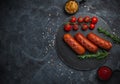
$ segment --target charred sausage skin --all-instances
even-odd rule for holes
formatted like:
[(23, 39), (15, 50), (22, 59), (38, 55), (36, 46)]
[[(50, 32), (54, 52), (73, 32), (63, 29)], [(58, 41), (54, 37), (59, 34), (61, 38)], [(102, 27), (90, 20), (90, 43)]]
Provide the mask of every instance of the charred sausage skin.
[(98, 47), (88, 40), (84, 35), (79, 32), (80, 33), (75, 34), (75, 36), (74, 36), (77, 41), (84, 47), (89, 51), (95, 53), (98, 51)]
[(78, 43), (70, 34), (64, 34), (63, 38), (66, 44), (67, 43), (73, 50), (74, 51), (78, 54), (81, 55), (85, 53), (85, 48)]
[(87, 35), (87, 37), (88, 39), (95, 44), (100, 47), (106, 50), (110, 50), (112, 47), (111, 41), (110, 43), (109, 41), (102, 38), (91, 32)]

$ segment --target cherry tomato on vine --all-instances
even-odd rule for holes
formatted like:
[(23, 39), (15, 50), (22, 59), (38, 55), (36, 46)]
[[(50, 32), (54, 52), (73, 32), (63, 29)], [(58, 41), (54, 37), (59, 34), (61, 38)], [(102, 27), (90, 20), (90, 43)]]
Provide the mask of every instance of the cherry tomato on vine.
[(82, 30), (84, 30), (84, 31), (88, 29), (88, 25), (86, 24), (82, 24)]
[(91, 18), (91, 23), (94, 24), (96, 24), (98, 22), (98, 18), (94, 16)]
[(85, 19), (81, 16), (80, 16), (77, 21), (79, 22), (77, 23), (82, 23), (84, 20)]
[(89, 29), (93, 30), (95, 28), (95, 24), (90, 24)]
[(72, 26), (69, 24), (65, 24), (64, 26), (64, 30), (68, 32), (72, 29)]
[(74, 16), (72, 16), (70, 20), (70, 22), (72, 22), (73, 23), (77, 21), (77, 18)]
[(73, 30), (77, 31), (79, 28), (78, 24), (74, 24), (73, 26)]
[(91, 18), (89, 16), (85, 16), (84, 19), (85, 22), (90, 22)]

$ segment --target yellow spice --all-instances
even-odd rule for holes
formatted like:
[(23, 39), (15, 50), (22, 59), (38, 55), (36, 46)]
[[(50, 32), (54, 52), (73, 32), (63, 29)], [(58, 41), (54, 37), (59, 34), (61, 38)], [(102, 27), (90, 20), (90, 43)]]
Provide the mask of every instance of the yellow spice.
[(78, 10), (78, 6), (77, 2), (74, 1), (70, 1), (66, 3), (65, 8), (66, 12), (70, 13), (70, 14), (74, 13)]

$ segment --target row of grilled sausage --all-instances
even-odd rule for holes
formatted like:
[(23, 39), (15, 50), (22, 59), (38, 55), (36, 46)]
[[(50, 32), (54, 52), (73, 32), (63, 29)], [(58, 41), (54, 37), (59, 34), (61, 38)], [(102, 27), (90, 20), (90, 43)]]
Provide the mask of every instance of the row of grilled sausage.
[(76, 53), (81, 55), (85, 53), (86, 51), (87, 50), (93, 53), (96, 53), (98, 51), (98, 47), (99, 47), (106, 50), (110, 50), (112, 47), (111, 41), (110, 43), (109, 41), (104, 39), (97, 35), (91, 32), (86, 36), (88, 37), (86, 37), (82, 34), (80, 32), (76, 34), (75, 34), (74, 38), (71, 34), (66, 33), (68, 34), (64, 34), (63, 38), (66, 44), (67, 43), (73, 50), (73, 51), (77, 52)]

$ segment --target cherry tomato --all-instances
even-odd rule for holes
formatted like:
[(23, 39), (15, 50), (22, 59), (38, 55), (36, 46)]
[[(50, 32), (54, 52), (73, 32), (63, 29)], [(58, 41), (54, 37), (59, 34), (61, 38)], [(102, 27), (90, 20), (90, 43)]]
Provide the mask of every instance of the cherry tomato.
[(77, 21), (77, 18), (74, 16), (72, 16), (70, 20), (70, 22), (72, 22), (73, 23)]
[(95, 28), (95, 24), (90, 24), (90, 25), (89, 29), (93, 30)]
[(82, 23), (84, 20), (84, 18), (80, 16), (77, 21), (79, 22), (77, 23)]
[(88, 25), (86, 24), (82, 24), (82, 30), (84, 30), (84, 31), (88, 29)]
[(99, 79), (103, 80), (107, 80), (110, 79), (111, 75), (112, 77), (112, 71), (109, 67), (105, 66), (103, 66), (99, 68), (97, 72)]
[(98, 22), (98, 18), (94, 16), (91, 18), (91, 23), (94, 24), (96, 24)]
[(65, 24), (64, 26), (64, 30), (68, 32), (72, 29), (72, 26), (69, 24)]
[(73, 26), (73, 30), (77, 31), (79, 28), (78, 24), (74, 24)]
[(89, 16), (85, 16), (84, 19), (85, 22), (90, 22), (91, 18)]

